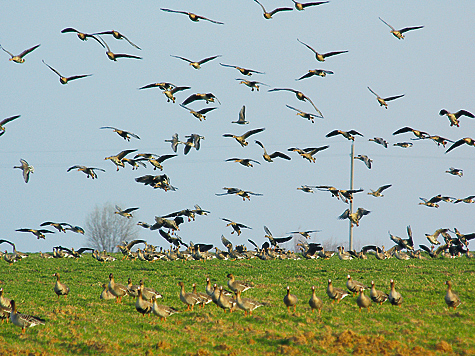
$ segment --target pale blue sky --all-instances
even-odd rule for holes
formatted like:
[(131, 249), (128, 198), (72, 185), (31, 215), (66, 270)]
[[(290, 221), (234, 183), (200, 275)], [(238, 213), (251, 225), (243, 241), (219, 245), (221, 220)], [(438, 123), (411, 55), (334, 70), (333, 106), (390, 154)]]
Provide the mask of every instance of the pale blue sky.
[[(0, 139), (0, 174), (3, 185), (1, 197), (1, 238), (12, 240), (20, 251), (48, 251), (57, 244), (77, 248), (86, 245), (85, 238), (74, 233), (48, 235), (45, 241), (14, 230), (25, 227), (36, 228), (47, 219), (84, 226), (86, 216), (98, 205), (109, 202), (125, 207), (140, 207), (134, 216), (151, 224), (156, 216), (199, 205), (212, 213), (183, 225), (179, 234), (185, 241), (213, 243), (221, 247), (221, 233), (238, 245), (250, 238), (260, 244), (264, 241), (264, 224), (278, 237), (294, 230), (322, 230), (311, 240), (320, 242), (331, 239), (348, 243), (348, 222), (336, 219), (348, 207), (325, 192), (306, 194), (296, 189), (302, 185), (331, 185), (342, 189), (349, 188), (349, 142), (342, 137), (324, 138), (332, 129), (357, 130), (365, 136), (356, 139), (356, 154), (366, 154), (375, 161), (370, 171), (359, 161), (355, 161), (355, 187), (366, 189), (355, 197), (355, 206), (372, 211), (355, 230), (355, 245), (373, 243), (391, 246), (387, 231), (405, 237), (406, 226), (411, 224), (416, 244), (428, 244), (424, 236), (440, 227), (457, 228), (464, 233), (473, 232), (474, 205), (441, 203), (438, 210), (418, 205), (420, 196), (428, 198), (440, 194), (462, 198), (474, 194), (475, 148), (464, 145), (449, 153), (430, 141), (414, 141), (411, 149), (385, 148), (367, 140), (373, 137), (382, 137), (391, 143), (411, 140), (413, 134), (391, 135), (399, 128), (408, 126), (454, 140), (475, 135), (475, 120), (462, 117), (460, 128), (450, 127), (447, 118), (438, 115), (439, 109), (475, 111), (473, 98), (474, 68), (474, 3), (470, 1), (445, 2), (383, 1), (331, 1), (325, 5), (275, 14), (271, 20), (264, 20), (259, 5), (251, 0), (217, 1), (141, 1), (133, 5), (127, 1), (78, 3), (69, 1), (7, 2), (2, 5), (0, 44), (14, 55), (40, 42), (41, 46), (26, 56), (23, 64), (10, 63), (6, 52), (0, 51), (2, 118), (20, 114), (20, 118), (6, 125), (6, 132)], [(182, 140), (192, 132), (205, 136), (201, 149), (184, 156), (180, 145), (178, 156), (164, 163), (164, 171), (179, 190), (168, 193), (138, 184), (133, 179), (146, 174), (160, 174), (150, 168), (133, 171), (128, 167), (117, 172), (113, 164), (103, 158), (127, 149), (163, 154), (173, 153), (166, 142), (176, 131)], [(175, 94), (179, 103), (193, 93), (213, 92), (222, 103), (201, 123), (177, 104), (168, 103), (159, 89), (136, 90), (145, 84), (165, 81), (192, 89)], [(59, 32), (67, 26), (91, 33), (117, 29), (140, 47), (141, 51), (108, 35), (103, 37), (114, 52), (143, 56), (143, 61), (123, 58), (113, 63), (96, 41), (81, 42), (75, 34)], [(311, 105), (297, 100), (290, 92), (266, 92), (273, 87), (295, 88), (309, 96), (326, 117), (312, 124), (296, 115), (285, 104), (313, 113)], [(250, 78), (270, 85), (255, 93), (234, 79), (243, 77), (237, 70), (219, 66), (219, 61), (265, 72)], [(331, 148), (317, 154), (317, 162), (312, 164), (286, 149), (293, 147), (316, 147), (325, 145)], [(293, 160), (266, 163), (254, 139), (261, 141), (270, 152), (277, 150), (288, 153)], [(245, 202), (237, 196), (216, 196), (226, 185), (264, 194)], [(242, 149), (233, 139), (221, 137), (225, 133), (239, 134), (263, 126), (267, 130), (249, 138), (250, 145)], [(226, 23), (192, 22), (186, 16), (159, 11), (161, 7), (189, 11)], [(321, 52), (346, 50), (350, 52), (317, 63), (313, 55), (297, 38)], [(396, 28), (424, 25), (423, 29), (407, 32), (405, 41), (394, 38), (378, 16)], [(103, 168), (94, 182), (78, 171), (66, 173), (67, 168), (77, 164)], [(41, 59), (65, 75), (89, 74), (93, 76), (62, 85)], [(23, 158), (36, 168), (27, 185), (23, 182), (20, 171), (11, 168)], [(140, 135), (141, 139), (127, 142), (111, 131), (98, 129), (102, 126), (114, 126)], [(196, 70), (170, 54), (196, 60), (215, 55), (223, 55)], [(220, 218), (227, 218), (253, 227), (237, 238)], [(400, 99), (390, 102), (388, 111), (380, 107), (367, 86), (383, 97), (406, 94)], [(141, 229), (140, 237), (155, 245), (169, 246), (157, 232)], [(251, 169), (223, 160), (234, 157), (251, 158), (262, 162)], [(332, 70), (334, 75), (294, 81), (311, 69)], [(382, 199), (368, 196), (366, 192), (385, 184), (393, 184)], [(291, 0), (261, 1), (267, 9), (292, 5)], [(235, 125), (241, 105), (245, 105), (249, 126)], [(463, 179), (444, 173), (451, 166), (465, 170)], [(189, 106), (196, 110), (210, 106), (198, 101)]]

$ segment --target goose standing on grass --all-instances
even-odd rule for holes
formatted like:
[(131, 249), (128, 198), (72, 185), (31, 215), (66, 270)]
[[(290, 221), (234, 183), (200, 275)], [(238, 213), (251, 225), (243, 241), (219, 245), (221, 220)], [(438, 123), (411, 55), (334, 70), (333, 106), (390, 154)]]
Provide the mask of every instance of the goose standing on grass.
[(144, 316), (147, 314), (151, 313), (152, 309), (152, 303), (149, 302), (144, 299), (142, 295), (142, 289), (139, 287), (137, 290), (138, 295), (137, 296), (135, 306), (136, 310)]
[(110, 281), (108, 287), (110, 293), (115, 297), (116, 297), (116, 303), (120, 303), (123, 296), (127, 295), (128, 291), (127, 287), (121, 284), (117, 283), (115, 283), (114, 278), (112, 273), (110, 273), (109, 278)]
[(66, 298), (70, 291), (70, 288), (65, 284), (60, 281), (60, 277), (59, 273), (56, 273), (52, 276), (56, 277), (56, 282), (54, 287), (54, 291), (57, 295), (58, 296), (58, 300), (61, 295), (64, 295), (65, 297)]
[(311, 308), (312, 314), (316, 308), (317, 309), (320, 316), (323, 304), (322, 300), (318, 297), (316, 296), (315, 291), (315, 286), (311, 286), (312, 294), (309, 300), (309, 304)]
[(393, 305), (401, 307), (399, 306), (401, 306), (403, 302), (403, 298), (400, 293), (396, 291), (395, 286), (395, 282), (391, 278), (390, 283), (390, 292), (388, 298), (389, 302)]
[(103, 289), (100, 295), (100, 299), (103, 300), (110, 300), (115, 298), (109, 290), (107, 285), (105, 283), (101, 285)]
[(405, 27), (405, 28), (398, 30), (397, 30), (389, 24), (386, 22), (380, 17), (379, 18), (380, 20), (389, 27), (391, 28), (390, 34), (391, 32), (396, 38), (400, 40), (405, 38), (403, 34), (404, 33), (409, 31), (423, 28), (424, 26)]
[(223, 286), (219, 287), (219, 295), (216, 303), (225, 313), (227, 309), (228, 310), (232, 313), (234, 309), (235, 310), (237, 304), (235, 299), (232, 298), (225, 295), (222, 287)]
[(451, 113), (445, 109), (441, 109), (439, 113), (440, 116), (446, 115), (448, 118), (450, 122), (450, 126), (455, 126), (459, 127), (459, 119), (461, 116), (465, 116), (471, 118), (475, 118), (475, 115), (465, 110), (460, 110), (455, 113)]
[(380, 106), (384, 106), (386, 110), (388, 107), (387, 102), (390, 101), (403, 97), (405, 94), (395, 96), (384, 98), (381, 97), (377, 94), (369, 87), (367, 87), (371, 93), (373, 93), (377, 98), (377, 100), (380, 105)]
[(161, 318), (161, 320), (166, 321), (166, 318), (174, 314), (179, 313), (179, 311), (172, 307), (167, 306), (158, 304), (154, 295), (152, 298), (152, 310), (153, 314)]
[(250, 284), (246, 282), (235, 280), (235, 278), (233, 274), (229, 273), (228, 275), (227, 273), (227, 278), (229, 279), (227, 283), (229, 288), (235, 293), (239, 291), (243, 292), (253, 287)]
[(39, 44), (25, 50), (18, 55), (14, 55), (5, 49), (0, 45), (0, 48), (11, 56), (11, 57), (9, 60), (20, 64), (25, 62), (24, 58), (23, 57), (30, 53), (40, 46), (40, 44)]
[(17, 168), (22, 170), (22, 172), (25, 183), (28, 183), (30, 173), (34, 173), (34, 167), (30, 165), (29, 165), (27, 161), (23, 159), (20, 159), (21, 166), (15, 166), (12, 168)]
[(252, 311), (264, 305), (262, 303), (252, 300), (248, 298), (241, 298), (241, 293), (242, 293), (239, 289), (236, 293), (236, 301), (237, 305), (240, 309), (244, 310), (244, 316), (248, 315), (250, 316), (252, 315)]
[(367, 308), (368, 312), (369, 312), (372, 302), (370, 298), (364, 294), (364, 288), (362, 287), (360, 288), (359, 289), (359, 295), (356, 301), (357, 304), (359, 308), (359, 311), (360, 313), (362, 308)]
[(0, 136), (1, 136), (5, 133), (5, 129), (3, 125), (12, 121), (20, 117), (22, 115), (16, 115), (14, 116), (13, 116), (6, 118), (1, 121), (0, 122)]
[(374, 281), (372, 281), (371, 284), (370, 297), (373, 302), (378, 303), (381, 305), (388, 299), (389, 295), (386, 293), (379, 290), (376, 290)]
[(186, 311), (189, 311), (191, 305), (191, 311), (193, 311), (193, 309), (194, 305), (202, 303), (201, 302), (201, 298), (197, 295), (193, 293), (186, 293), (185, 291), (184, 282), (179, 282), (178, 285), (181, 289), (180, 290), (180, 299), (183, 303), (187, 305), (187, 307)]
[(452, 308), (455, 310), (457, 306), (458, 306), (462, 303), (461, 302), (460, 298), (452, 291), (452, 283), (451, 281), (447, 281), (446, 280), (445, 285), (447, 285), (447, 292), (444, 299), (448, 307), (448, 309)]
[(290, 307), (293, 307), (293, 311), (295, 314), (296, 310), (296, 305), (298, 301), (298, 297), (293, 294), (290, 294), (290, 287), (288, 286), (287, 285), (286, 290), (287, 292), (283, 299), (283, 301), (287, 308), (287, 311), (290, 312)]
[(333, 287), (331, 278), (330, 280), (329, 278), (328, 283), (327, 289), (326, 291), (329, 298), (332, 299), (333, 304), (335, 300), (338, 303), (345, 297), (349, 295), (349, 293), (340, 288), (337, 288)]
[(45, 324), (45, 320), (38, 317), (33, 316), (25, 314), (18, 313), (16, 308), (16, 304), (14, 300), (11, 300), (10, 306), (11, 308), (10, 319), (14, 325), (18, 326), (22, 328), (22, 333), (25, 333), (26, 328), (33, 327), (39, 325), (43, 325)]
[(347, 275), (347, 280), (346, 285), (349, 291), (353, 292), (353, 296), (357, 294), (360, 290), (361, 289), (367, 289), (367, 287), (362, 283), (358, 281), (351, 279), (353, 278), (349, 275)]

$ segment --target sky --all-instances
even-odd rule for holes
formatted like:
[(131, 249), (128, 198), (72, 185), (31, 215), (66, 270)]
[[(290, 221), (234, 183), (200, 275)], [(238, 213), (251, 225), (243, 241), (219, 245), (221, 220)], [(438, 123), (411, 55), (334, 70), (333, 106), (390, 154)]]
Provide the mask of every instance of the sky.
[[(153, 223), (155, 217), (198, 205), (212, 213), (182, 225), (179, 234), (185, 242), (210, 243), (222, 248), (220, 238), (222, 234), (236, 245), (251, 239), (260, 245), (264, 242), (264, 224), (277, 237), (294, 230), (319, 230), (309, 241), (348, 243), (349, 220), (337, 220), (348, 206), (322, 190), (311, 194), (296, 189), (303, 185), (329, 185), (348, 190), (350, 177), (350, 142), (341, 136), (325, 138), (331, 130), (356, 130), (364, 135), (355, 139), (355, 155), (364, 154), (374, 160), (371, 171), (360, 161), (355, 161), (355, 187), (365, 191), (355, 195), (354, 205), (371, 211), (354, 230), (355, 247), (371, 244), (393, 246), (387, 231), (406, 238), (406, 225), (412, 226), (415, 244), (429, 244), (424, 236), (440, 228), (457, 228), (463, 233), (474, 232), (474, 205), (441, 203), (438, 209), (419, 205), (419, 197), (430, 198), (438, 194), (460, 198), (475, 194), (475, 148), (464, 145), (448, 153), (430, 140), (412, 141), (412, 132), (395, 136), (391, 133), (406, 126), (455, 140), (475, 135), (475, 120), (462, 116), (460, 127), (450, 127), (448, 119), (437, 114), (443, 108), (453, 112), (464, 109), (475, 113), (473, 95), (475, 47), (474, 1), (398, 2), (369, 0), (362, 2), (331, 0), (328, 4), (274, 14), (271, 20), (264, 19), (260, 6), (252, 0), (230, 1), (126, 1), (81, 3), (57, 1), (3, 3), (0, 44), (15, 55), (37, 44), (42, 45), (26, 56), (24, 64), (10, 63), (8, 54), (0, 50), (0, 74), (1, 119), (20, 114), (20, 118), (5, 125), (6, 131), (0, 138), (1, 216), (0, 237), (12, 241), (20, 251), (49, 251), (56, 245), (76, 248), (87, 246), (86, 237), (72, 232), (49, 234), (44, 241), (15, 229), (36, 228), (44, 221), (66, 222), (84, 227), (87, 216), (97, 207), (107, 203), (140, 208), (133, 214), (138, 221)], [(174, 154), (166, 141), (176, 132), (181, 140), (193, 133), (204, 135), (200, 150), (184, 155), (180, 145), (177, 156), (164, 162), (164, 172), (142, 167), (132, 172), (130, 165), (117, 172), (114, 164), (103, 159), (129, 148), (141, 153)], [(102, 36), (113, 52), (142, 56), (142, 60), (120, 58), (115, 62), (108, 59), (103, 48), (94, 40), (80, 41), (74, 33), (60, 33), (69, 26), (87, 33), (118, 30), (143, 50), (139, 50), (108, 35)], [(197, 101), (189, 105), (194, 110), (215, 106), (202, 123), (178, 105), (192, 93), (213, 93), (222, 105)], [(296, 115), (286, 104), (313, 114), (314, 108), (287, 91), (267, 92), (273, 88), (293, 88), (308, 96), (325, 117), (312, 123)], [(178, 191), (155, 190), (134, 181), (137, 176), (166, 173)], [(220, 62), (264, 72), (249, 78), (270, 85), (253, 92), (236, 78), (244, 78), (236, 69), (220, 66)], [(176, 93), (177, 103), (169, 103), (158, 88), (137, 90), (144, 85), (156, 82), (167, 82), (192, 88)], [(326, 146), (330, 148), (317, 154), (315, 164), (286, 149)], [(280, 151), (289, 155), (292, 161), (265, 162), (256, 140), (262, 141), (268, 152)], [(263, 194), (244, 201), (235, 195), (217, 196), (225, 187), (235, 187)], [(266, 129), (248, 139), (249, 145), (243, 148), (233, 139), (221, 136), (227, 132), (238, 135), (255, 128)], [(164, 12), (160, 8), (188, 11), (225, 23), (221, 25), (205, 21), (191, 22), (186, 15)], [(77, 171), (66, 172), (73, 164), (103, 168), (94, 181)], [(397, 40), (378, 16), (396, 28), (424, 25), (422, 29), (406, 32), (405, 40)], [(155, 245), (168, 247), (168, 243), (155, 231), (140, 229), (140, 237)], [(93, 74), (61, 86), (58, 76), (42, 63), (42, 59), (64, 75)], [(349, 51), (320, 62), (297, 38), (321, 52)], [(141, 138), (126, 141), (110, 130), (100, 130), (101, 126), (112, 126), (135, 133)], [(20, 157), (36, 168), (26, 185), (18, 168)], [(195, 60), (221, 55), (196, 70), (171, 54)], [(388, 109), (381, 108), (367, 86), (383, 97), (405, 94), (402, 98), (389, 102)], [(221, 218), (226, 218), (252, 227), (237, 237)], [(268, 11), (278, 7), (293, 7), (291, 0), (261, 0)], [(324, 78), (315, 76), (295, 81), (310, 69), (324, 69), (335, 73)], [(251, 169), (225, 159), (235, 157), (259, 160)], [(392, 184), (381, 199), (365, 194), (385, 184)], [(249, 125), (232, 124), (244, 104)], [(367, 139), (380, 136), (391, 143), (387, 149)], [(444, 173), (450, 167), (463, 168), (463, 178)], [(393, 142), (413, 142), (412, 148), (392, 147)]]

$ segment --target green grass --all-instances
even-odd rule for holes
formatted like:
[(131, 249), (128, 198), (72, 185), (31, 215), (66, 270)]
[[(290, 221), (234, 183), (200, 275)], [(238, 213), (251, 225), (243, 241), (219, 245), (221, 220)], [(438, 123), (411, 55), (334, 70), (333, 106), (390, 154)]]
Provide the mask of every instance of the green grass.
[[(335, 257), (330, 260), (270, 261), (253, 260), (239, 261), (182, 261), (145, 263), (138, 261), (120, 261), (102, 264), (89, 257), (84, 257), (78, 260), (58, 259), (43, 260), (36, 254), (11, 266), (0, 263), (1, 285), (6, 297), (16, 300), (19, 312), (40, 316), (47, 320), (46, 325), (28, 329), (25, 335), (20, 336), (21, 329), (8, 322), (0, 326), (0, 354), (83, 355), (109, 354), (114, 355), (207, 355), (338, 354), (357, 353), (366, 354), (418, 354), (451, 352), (471, 354), (475, 353), (475, 261), (464, 258), (450, 259), (400, 261), (395, 259), (380, 261), (374, 259), (342, 261)], [(212, 282), (225, 286), (227, 282), (226, 274), (232, 272), (238, 279), (253, 283), (255, 288), (245, 292), (243, 296), (267, 303), (245, 319), (241, 310), (228, 314), (211, 304), (188, 313), (179, 298), (178, 281), (185, 281), (186, 291), (191, 291), (191, 284), (196, 283), (203, 292), (207, 275)], [(120, 303), (99, 300), (102, 283), (106, 283), (112, 271), (118, 283), (125, 284), (129, 276), (135, 284), (141, 279), (164, 295), (164, 299), (158, 302), (177, 308), (182, 312), (172, 316), (164, 323), (152, 315), (143, 317), (135, 310), (134, 299), (127, 297)], [(389, 280), (393, 278), (405, 301), (400, 309), (386, 303), (381, 306), (373, 304), (370, 312), (358, 312), (355, 298), (347, 297), (339, 304), (332, 305), (326, 295), (327, 279), (332, 278), (334, 286), (345, 288), (347, 274), (368, 285), (374, 280), (377, 288), (389, 292)], [(451, 280), (463, 304), (455, 311), (448, 311), (444, 302), (445, 280)], [(318, 296), (322, 298), (324, 305), (321, 315), (311, 313), (308, 304), (312, 285), (316, 286)], [(61, 274), (61, 280), (72, 289), (68, 297), (58, 299), (53, 291), (55, 271)], [(288, 314), (283, 301), (287, 284), (299, 299), (296, 313)]]

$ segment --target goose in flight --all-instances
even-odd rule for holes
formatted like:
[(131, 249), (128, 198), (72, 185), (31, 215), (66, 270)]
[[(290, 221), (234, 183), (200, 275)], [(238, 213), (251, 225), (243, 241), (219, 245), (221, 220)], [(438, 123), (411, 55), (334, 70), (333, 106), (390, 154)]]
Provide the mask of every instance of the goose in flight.
[(118, 58), (126, 58), (137, 59), (141, 60), (143, 58), (138, 56), (126, 54), (121, 54), (113, 53), (107, 43), (100, 37), (99, 37), (106, 47), (107, 51), (106, 52), (107, 57), (111, 60), (113, 61), (117, 61)]
[(249, 124), (249, 121), (246, 121), (245, 118), (245, 105), (243, 105), (239, 113), (238, 119), (237, 121), (233, 121), (230, 123), (235, 123), (240, 125)]
[(292, 0), (294, 3), (295, 8), (300, 11), (302, 11), (306, 8), (308, 7), (315, 6), (327, 3), (330, 1), (321, 1), (313, 2), (301, 3), (294, 0)]
[(88, 167), (80, 165), (75, 165), (73, 166), (68, 168), (67, 171), (68, 172), (72, 170), (76, 169), (85, 173), (86, 174), (86, 178), (90, 178), (95, 179), (97, 178), (97, 173), (96, 175), (95, 170), (97, 170), (105, 172), (105, 170), (100, 168), (90, 167)]
[(233, 188), (223, 187), (224, 191), (225, 189), (227, 191), (224, 193), (216, 193), (215, 195), (219, 196), (235, 194), (242, 197), (244, 202), (246, 199), (250, 200), (250, 195), (260, 196), (264, 195), (260, 193), (254, 193), (250, 191), (244, 191), (238, 188)]
[(124, 210), (120, 208), (120, 207), (116, 205), (115, 207), (117, 211), (114, 212), (114, 214), (117, 214), (124, 217), (128, 218), (128, 219), (133, 217), (131, 213), (134, 211), (140, 209), (137, 207), (130, 208), (124, 209)]
[(118, 129), (114, 127), (100, 127), (100, 129), (112, 129), (114, 133), (115, 131), (120, 137), (124, 138), (124, 140), (130, 141), (130, 137), (133, 137), (137, 139), (140, 139), (140, 137), (135, 134), (124, 130)]
[(19, 228), (21, 229), (17, 229), (14, 231), (23, 232), (27, 232), (31, 233), (37, 237), (37, 239), (45, 239), (45, 235), (43, 235), (49, 233), (53, 233), (55, 232), (45, 229), (39, 229), (39, 230), (27, 228)]
[(405, 148), (408, 148), (413, 146), (413, 143), (407, 142), (397, 142), (399, 143), (394, 143), (393, 146)]
[(323, 119), (323, 116), (320, 116), (302, 111), (298, 109), (286, 104), (286, 107), (295, 111), (297, 111), (297, 115), (310, 121), (313, 123), (316, 121), (313, 121), (317, 118)]
[(291, 158), (285, 154), (278, 151), (276, 151), (269, 155), (266, 150), (264, 146), (260, 141), (256, 140), (255, 141), (256, 145), (257, 144), (264, 150), (263, 157), (267, 162), (273, 162), (273, 159), (276, 158), (282, 158), (287, 160), (291, 160)]
[(375, 191), (374, 191), (370, 189), (372, 191), (367, 193), (369, 195), (371, 195), (375, 197), (381, 197), (385, 196), (381, 194), (383, 191), (391, 187), (393, 185), (389, 184), (388, 185), (384, 185), (380, 187)]
[(122, 160), (124, 157), (130, 153), (137, 151), (137, 149), (133, 149), (129, 150), (126, 150), (122, 151), (116, 155), (114, 156), (105, 157), (104, 160), (110, 160), (116, 165), (117, 169), (117, 171), (119, 171), (119, 167), (125, 167), (124, 163)]
[(252, 74), (253, 73), (260, 74), (264, 74), (266, 73), (254, 70), (232, 65), (227, 64), (219, 63), (221, 66), (234, 68), (236, 69), (243, 75), (251, 76)]
[(438, 195), (431, 198), (432, 199), (427, 199), (422, 197), (418, 198), (423, 201), (418, 204), (420, 205), (424, 205), (430, 207), (438, 208), (439, 206), (439, 204), (438, 203), (443, 200), (441, 195)]
[(317, 148), (306, 148), (302, 149), (296, 148), (289, 148), (288, 151), (294, 151), (298, 153), (305, 159), (309, 160), (309, 162), (313, 162), (314, 163), (316, 162), (316, 158), (312, 156), (321, 151), (326, 149), (330, 147), (327, 144), (326, 146), (322, 146)]
[(390, 239), (398, 245), (401, 249), (414, 250), (414, 246), (413, 239), (412, 230), (409, 224), (407, 227), (407, 231), (408, 239), (403, 239), (397, 236), (392, 235), (388, 230), (388, 232), (390, 236)]
[(210, 102), (214, 102), (215, 100), (220, 104), (221, 104), (217, 98), (211, 93), (196, 93), (194, 94), (193, 94), (183, 101), (182, 105), (186, 105), (194, 101), (199, 100), (204, 100), (206, 103), (207, 104)]
[(233, 230), (231, 233), (232, 235), (235, 231), (239, 237), (240, 233), (241, 235), (241, 229), (244, 228), (248, 229), (252, 229), (252, 228), (240, 223), (237, 223), (231, 220), (224, 218), (220, 218), (224, 221), (228, 222), (229, 223), (225, 227), (230, 226), (234, 229)]
[(154, 168), (154, 170), (159, 169), (159, 170), (163, 170), (163, 165), (162, 167), (161, 163), (170, 158), (176, 157), (177, 155), (176, 154), (164, 155), (160, 156), (155, 154), (147, 153), (141, 153), (136, 155), (135, 155), (134, 159), (137, 160), (146, 160), (150, 163), (151, 163)]
[(83, 41), (87, 41), (89, 39), (87, 38), (92, 38), (98, 42), (103, 48), (105, 48), (104, 44), (99, 40), (99, 38), (92, 34), (89, 34), (81, 32), (73, 28), (72, 28), (69, 27), (62, 30), (61, 29), (61, 33), (76, 33), (79, 39)]
[(205, 139), (205, 137), (198, 134), (192, 134), (188, 136), (184, 136), (188, 138), (186, 142), (184, 142), (185, 146), (184, 150), (184, 154), (187, 155), (193, 146), (196, 150), (199, 150), (200, 148), (200, 144), (202, 139)]
[(339, 219), (349, 219), (352, 223), (357, 225), (355, 226), (359, 226), (359, 222), (362, 217), (369, 214), (371, 212), (363, 208), (358, 208), (356, 212), (354, 213), (350, 213), (350, 209), (346, 209), (339, 217)]
[(191, 21), (195, 22), (199, 22), (199, 20), (204, 20), (217, 24), (224, 24), (223, 22), (215, 21), (200, 15), (195, 14), (190, 12), (175, 10), (168, 9), (164, 8), (160, 8), (160, 10), (167, 12), (183, 14), (187, 15)]
[(264, 128), (259, 128), (257, 129), (250, 130), (239, 136), (231, 134), (223, 134), (223, 137), (230, 137), (236, 139), (239, 144), (243, 147), (248, 145), (248, 143), (245, 139), (252, 135), (263, 131), (266, 129)]
[(23, 57), (30, 53), (40, 46), (40, 44), (39, 44), (25, 50), (19, 54), (18, 55), (14, 55), (10, 52), (5, 49), (0, 45), (0, 48), (11, 56), (11, 57), (9, 60), (20, 64), (25, 62), (24, 58)]
[(389, 24), (386, 22), (380, 17), (379, 18), (380, 20), (389, 27), (391, 28), (390, 34), (391, 33), (397, 38), (400, 40), (405, 38), (403, 34), (404, 33), (409, 31), (423, 28), (424, 26), (405, 27), (405, 28), (398, 30), (397, 30)]
[(313, 70), (308, 70), (308, 72), (299, 78), (295, 80), (301, 80), (307, 78), (309, 78), (313, 76), (317, 76), (324, 77), (328, 74), (334, 74), (334, 72), (326, 70), (321, 69), (317, 69)]
[(171, 147), (174, 152), (177, 152), (177, 148), (178, 144), (182, 143), (184, 142), (179, 141), (177, 132), (172, 137), (172, 139), (168, 140), (164, 140), (165, 142), (169, 142), (171, 143)]
[(268, 238), (270, 243), (272, 246), (277, 247), (277, 244), (282, 243), (289, 241), (293, 238), (293, 236), (281, 237), (274, 237), (270, 231), (265, 225), (264, 227), (265, 233), (265, 238)]
[(302, 101), (306, 101), (307, 100), (314, 108), (322, 118), (324, 117), (320, 110), (317, 108), (311, 99), (301, 92), (297, 90), (289, 88), (274, 88), (267, 91), (270, 91), (268, 92), (279, 91), (290, 91), (294, 93), (298, 99)]
[(381, 145), (385, 147), (386, 149), (388, 146), (388, 142), (382, 138), (380, 137), (375, 137), (371, 139), (368, 139), (368, 141), (371, 141)]
[(380, 105), (380, 106), (384, 106), (386, 110), (388, 107), (387, 102), (390, 101), (403, 97), (405, 94), (395, 96), (384, 98), (381, 97), (377, 94), (369, 87), (367, 87), (371, 93), (373, 93), (377, 98), (377, 100)]
[(251, 88), (251, 91), (255, 91), (253, 90), (259, 91), (260, 86), (258, 85), (270, 86), (266, 84), (258, 81), (251, 81), (241, 78), (237, 78), (235, 79), (240, 81), (240, 84), (243, 84)]
[(353, 158), (360, 160), (364, 162), (368, 169), (371, 169), (373, 160), (368, 157), (367, 155), (363, 155), (359, 154), (359, 155)]
[(189, 63), (189, 65), (193, 67), (195, 69), (200, 69), (202, 64), (206, 63), (219, 57), (221, 57), (221, 55), (217, 55), (205, 58), (198, 61), (193, 61), (183, 57), (174, 55), (169, 55), (172, 57), (180, 59)]
[(320, 53), (318, 52), (313, 48), (307, 44), (301, 41), (297, 38), (297, 41), (304, 45), (314, 53), (317, 60), (321, 62), (324, 62), (326, 58), (337, 55), (345, 53), (349, 52), (347, 50), (343, 51), (337, 51), (325, 53)]
[(59, 76), (60, 79), (59, 80), (62, 85), (66, 84), (70, 81), (77, 79), (84, 78), (90, 76), (92, 76), (92, 74), (82, 75), (78, 75), (67, 77), (62, 76), (58, 71), (46, 63), (42, 60), (43, 63), (55, 73)]
[(267, 12), (263, 5), (257, 0), (253, 0), (258, 4), (259, 4), (262, 9), (264, 18), (267, 19), (271, 19), (274, 14), (278, 12), (287, 11), (291, 11), (294, 9), (287, 7), (280, 7), (273, 10), (269, 12)]
[(453, 167), (450, 167), (448, 171), (445, 171), (445, 173), (447, 173), (461, 177), (463, 176), (463, 171), (462, 169), (458, 169)]
[(463, 144), (467, 144), (467, 145), (475, 147), (475, 140), (469, 137), (466, 137), (459, 140), (454, 143), (447, 149), (445, 153), (447, 153)]
[(125, 39), (129, 44), (138, 49), (141, 50), (141, 48), (137, 46), (137, 45), (133, 43), (125, 36), (119, 32), (114, 30), (110, 31), (106, 31), (92, 34), (95, 35), (103, 35), (107, 34), (112, 35), (115, 39), (120, 40)]
[(12, 168), (17, 168), (22, 170), (23, 176), (25, 183), (28, 183), (30, 173), (34, 173), (34, 167), (30, 165), (29, 165), (27, 161), (23, 159), (20, 159), (21, 166), (15, 166)]
[(441, 109), (439, 113), (440, 116), (446, 115), (448, 118), (450, 122), (450, 126), (455, 126), (459, 127), (459, 119), (461, 116), (465, 116), (471, 118), (475, 118), (475, 115), (463, 109), (453, 113), (450, 112), (445, 109)]
[(251, 162), (259, 164), (261, 163), (257, 161), (249, 158), (242, 159), (240, 158), (230, 158), (225, 160), (227, 162), (234, 162), (239, 163), (244, 166), (247, 167), (253, 167), (252, 163)]
[(355, 130), (345, 131), (338, 130), (334, 130), (332, 131), (325, 136), (327, 137), (331, 137), (335, 136), (339, 134), (346, 138), (346, 139), (354, 141), (356, 135), (363, 137), (363, 135)]
[(6, 118), (1, 121), (0, 122), (0, 136), (2, 136), (5, 132), (5, 127), (3, 125), (12, 121), (20, 117), (22, 115), (16, 115), (14, 116), (13, 116)]
[(305, 231), (292, 231), (288, 233), (291, 234), (299, 234), (305, 238), (307, 239), (310, 238), (310, 234), (322, 231), (320, 230), (309, 230)]
[(202, 109), (198, 111), (188, 108), (185, 106), (181, 104), (180, 105), (180, 106), (187, 110), (189, 110), (190, 113), (198, 119), (200, 120), (198, 121), (206, 120), (206, 118), (205, 114), (213, 110), (217, 109), (217, 107), (205, 108)]
[(392, 134), (395, 135), (408, 132), (412, 132), (417, 138), (422, 139), (429, 138), (430, 135), (426, 132), (413, 129), (409, 127), (404, 127), (402, 128), (397, 130)]

